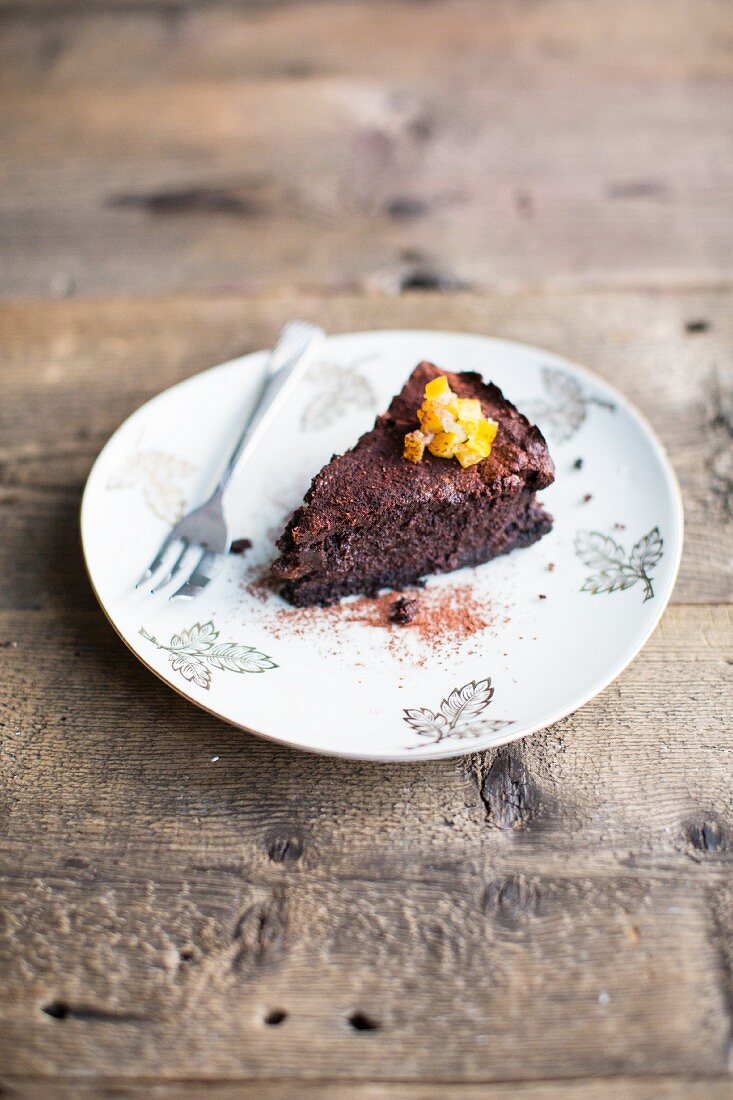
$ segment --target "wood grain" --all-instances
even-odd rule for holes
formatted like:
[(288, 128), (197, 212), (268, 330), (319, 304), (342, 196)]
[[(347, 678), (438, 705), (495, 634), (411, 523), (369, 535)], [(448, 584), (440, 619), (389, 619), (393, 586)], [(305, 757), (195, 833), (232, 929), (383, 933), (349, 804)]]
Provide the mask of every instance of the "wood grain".
[(729, 277), (733, 229), (730, 145), (731, 15), (720, 0), (541, 0), (436, 0), (428, 6), (384, 0), (322, 1), (305, 4), (2, 4), (0, 127), (3, 133), (0, 294), (56, 294), (222, 288), (274, 289), (284, 281), (301, 290), (386, 289), (415, 285), (503, 290), (541, 286), (714, 284)]
[[(81, 1074), (87, 1090), (168, 1096), (205, 1095), (411, 1097), (599, 1095), (729, 1096), (733, 1027), (731, 684), (730, 532), (724, 469), (714, 464), (728, 434), (725, 361), (730, 347), (730, 295), (710, 292), (308, 298), (285, 293), (265, 299), (218, 295), (0, 304), (1, 466), (0, 625), (2, 769), (0, 773), (0, 1059), (11, 1095), (36, 1096), (50, 1081), (73, 1092)], [(114, 426), (148, 395), (214, 361), (269, 343), (281, 320), (293, 315), (319, 318), (330, 329), (427, 324), (532, 339), (586, 362), (633, 397), (666, 440), (682, 481), (688, 515), (688, 550), (674, 605), (639, 658), (603, 695), (556, 727), (514, 746), (461, 760), (385, 767), (314, 758), (238, 734), (166, 691), (129, 655), (101, 616), (85, 581), (75, 526), (80, 490), (94, 454)]]
[[(651, 422), (668, 449), (682, 486), (686, 515), (685, 555), (674, 599), (681, 602), (730, 601), (733, 593), (733, 379), (728, 365), (733, 344), (730, 293), (706, 292), (487, 295), (482, 297), (414, 294), (391, 300), (380, 295), (321, 298), (288, 295), (262, 299), (216, 296), (0, 304), (0, 375), (7, 398), (0, 408), (0, 502), (5, 501), (6, 536), (15, 547), (5, 571), (0, 571), (0, 606), (39, 606), (48, 598), (45, 585), (21, 568), (23, 541), (29, 538), (49, 567), (52, 557), (74, 591), (84, 586), (74, 551), (77, 499), (93, 458), (114, 428), (149, 396), (204, 367), (270, 344), (280, 324), (293, 315), (314, 319), (332, 331), (388, 327), (453, 328), (522, 340), (548, 347), (590, 367), (630, 397)], [(43, 394), (52, 407), (43, 419), (37, 415)], [(688, 325), (704, 322), (708, 331), (689, 333)]]
[[(122, 1097), (170, 1100), (709, 1100), (733, 1097), (733, 623), (733, 493), (731, 7), (719, 0), (314, 0), (185, 0), (0, 0), (0, 843), (0, 1097), (21, 1100)], [(78, 537), (79, 496), (94, 458), (111, 432), (153, 393), (212, 364), (270, 344), (281, 323), (296, 315), (319, 321), (331, 332), (397, 327), (469, 330), (549, 347), (589, 367), (633, 400), (664, 441), (680, 481), (687, 515), (684, 559), (673, 602), (643, 653), (601, 696), (548, 731), (489, 754), (388, 768), (301, 755), (230, 729), (166, 690), (131, 657), (102, 617), (85, 579)]]
[[(465, 761), (383, 767), (316, 759), (246, 737), (199, 713), (139, 668), (92, 607), (0, 616), (10, 688), (4, 700), (2, 969), (0, 1063), (14, 1074), (101, 1073), (150, 1077), (320, 1077), (396, 1081), (527, 1080), (587, 1074), (726, 1073), (731, 1057), (731, 794), (727, 764), (733, 745), (723, 705), (733, 657), (729, 608), (674, 607), (643, 654), (613, 687), (569, 720), (520, 744)], [(491, 812), (503, 795), (501, 772), (511, 758), (521, 762), (539, 794), (529, 815), (511, 800), (501, 818)], [(295, 836), (297, 858), (281, 860), (282, 838)], [(276, 1027), (265, 1022), (274, 1010), (287, 1015)]]
[[(0, 625), (13, 692), (5, 703), (3, 893), (9, 915), (0, 942), (3, 976), (0, 1062), (16, 1075), (63, 1072), (195, 1076), (316, 1076), (408, 1080), (528, 1079), (581, 1073), (725, 1073), (731, 1054), (731, 793), (727, 763), (733, 743), (721, 709), (733, 659), (729, 608), (674, 608), (642, 655), (609, 691), (549, 732), (479, 759), (387, 768), (305, 757), (231, 731), (166, 692), (125, 652), (90, 603), (72, 614), (2, 613)], [(532, 815), (515, 815), (515, 828), (490, 813), (502, 793), (500, 760), (519, 758), (540, 793)], [(278, 860), (279, 836), (298, 836), (299, 858)], [(25, 703), (21, 685), (44, 682), (43, 705)], [(264, 1022), (275, 1009), (288, 1014), (276, 1027)]]
[[(210, 1081), (163, 1082), (150, 1080), (135, 1082), (114, 1078), (96, 1079), (93, 1083), (76, 1080), (72, 1082), (52, 1081), (56, 1100), (86, 1100), (98, 1096), (152, 1100), (294, 1100), (517, 1100), (678, 1100), (727, 1100), (732, 1094), (731, 1082), (726, 1078), (662, 1077), (626, 1077), (620, 1078), (602, 1078), (569, 1079), (544, 1083), (530, 1082), (470, 1085), (445, 1083), (435, 1084), (409, 1084), (402, 1082), (352, 1084), (344, 1081), (293, 1082), (286, 1079), (256, 1082), (241, 1080), (229, 1083)], [(49, 1094), (49, 1080), (9, 1079), (10, 1096), (15, 1100), (46, 1100)]]

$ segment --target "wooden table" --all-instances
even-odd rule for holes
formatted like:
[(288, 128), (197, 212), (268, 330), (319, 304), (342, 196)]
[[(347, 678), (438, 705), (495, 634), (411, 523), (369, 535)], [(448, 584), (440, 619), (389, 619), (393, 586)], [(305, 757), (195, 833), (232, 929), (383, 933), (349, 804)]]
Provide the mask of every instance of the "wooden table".
[[(733, 494), (731, 6), (717, 0), (473, 0), (238, 3), (0, 0), (0, 380), (0, 1069), (2, 1098), (191, 1097), (316, 1100), (475, 1100), (479, 1098), (689, 1098), (733, 1096), (733, 715), (732, 698)], [(673, 602), (643, 654), (597, 699), (547, 732), (500, 750), (451, 761), (385, 767), (314, 758), (248, 737), (206, 716), (160, 685), (121, 645), (97, 607), (84, 575), (77, 528), (80, 493), (93, 459), (112, 430), (151, 394), (213, 363), (268, 344), (282, 321), (297, 314), (337, 331), (398, 325), (470, 330), (542, 344), (588, 365), (634, 399), (666, 444), (683, 488), (687, 522), (685, 555)]]

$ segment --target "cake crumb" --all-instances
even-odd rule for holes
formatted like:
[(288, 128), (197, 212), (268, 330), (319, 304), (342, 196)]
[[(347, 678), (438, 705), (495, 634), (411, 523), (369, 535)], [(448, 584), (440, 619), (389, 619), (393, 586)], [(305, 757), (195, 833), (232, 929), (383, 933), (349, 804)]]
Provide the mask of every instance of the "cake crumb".
[(546, 594), (539, 594), (537, 599), (544, 600), (547, 598)]
[(404, 597), (400, 597), (391, 604), (389, 617), (390, 622), (401, 625), (406, 625), (413, 621), (418, 611), (418, 600)]
[(573, 468), (580, 471), (583, 467), (584, 462), (582, 458), (578, 456), (573, 464)]
[(584, 503), (588, 503), (592, 498), (592, 494), (590, 493), (586, 493), (583, 497), (583, 501)]
[(239, 555), (244, 553), (244, 552), (252, 547), (252, 541), (247, 538), (239, 538), (232, 541), (230, 547), (230, 553)]
[(626, 529), (626, 525), (623, 523), (618, 523), (618, 522), (614, 524), (614, 529), (619, 530), (621, 531)]
[(556, 566), (554, 562), (550, 562), (547, 566), (547, 570), (548, 572), (552, 572), (555, 570)]

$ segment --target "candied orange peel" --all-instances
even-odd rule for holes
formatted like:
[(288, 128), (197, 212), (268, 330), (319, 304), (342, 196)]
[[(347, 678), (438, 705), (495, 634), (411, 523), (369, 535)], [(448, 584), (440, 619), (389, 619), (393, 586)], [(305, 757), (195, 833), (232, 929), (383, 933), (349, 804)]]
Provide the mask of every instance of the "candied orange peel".
[(458, 397), (451, 389), (447, 378), (441, 374), (426, 384), (423, 401), (417, 412), (420, 429), (407, 433), (404, 440), (403, 457), (414, 463), (421, 462), (426, 449), (437, 457), (449, 459), (456, 458), (464, 468), (471, 466), (488, 457), (498, 430), (498, 423), (484, 416), (479, 399)]

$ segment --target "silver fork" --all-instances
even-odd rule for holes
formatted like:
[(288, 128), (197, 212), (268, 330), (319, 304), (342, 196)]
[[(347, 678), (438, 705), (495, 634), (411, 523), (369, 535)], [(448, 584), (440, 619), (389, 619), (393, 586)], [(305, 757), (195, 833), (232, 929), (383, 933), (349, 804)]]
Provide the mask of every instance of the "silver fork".
[[(180, 572), (187, 556), (195, 549), (202, 551), (188, 579), (169, 599), (194, 599), (217, 574), (222, 555), (229, 551), (230, 537), (223, 511), (223, 495), (236, 471), (248, 458), (272, 422), (277, 412), (320, 349), (325, 338), (323, 330), (306, 322), (294, 321), (284, 327), (268, 361), (260, 395), (252, 413), (229, 459), (217, 486), (208, 501), (187, 514), (168, 534), (156, 555), (137, 583), (138, 588), (150, 581), (166, 562), (170, 566), (150, 592), (156, 592), (169, 584)], [(177, 545), (178, 552), (175, 558), (171, 557)]]

